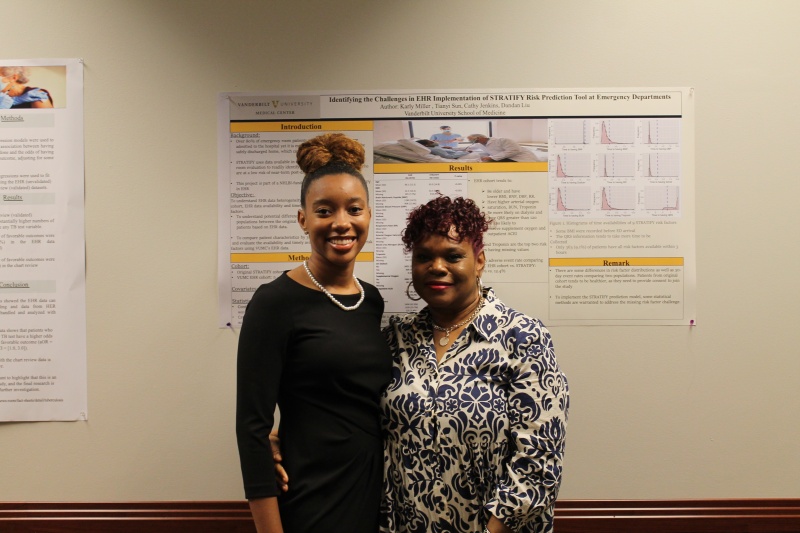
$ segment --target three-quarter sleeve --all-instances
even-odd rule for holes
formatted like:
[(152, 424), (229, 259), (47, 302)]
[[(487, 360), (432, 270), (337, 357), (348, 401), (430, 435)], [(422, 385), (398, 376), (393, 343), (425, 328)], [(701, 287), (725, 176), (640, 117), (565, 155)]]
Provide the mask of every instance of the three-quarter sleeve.
[(493, 498), (484, 507), (513, 530), (543, 532), (552, 530), (552, 512), (561, 480), (569, 399), (567, 380), (557, 364), (550, 334), (540, 322), (534, 320), (532, 326), (510, 357), (511, 368), (507, 404), (510, 426), (509, 439), (509, 452)]
[(256, 291), (245, 312), (238, 345), (237, 369), (236, 433), (246, 499), (253, 499), (279, 495), (269, 439), (274, 421), (274, 415), (288, 340), (291, 335), (291, 323), (285, 306), (281, 305), (279, 295), (266, 284)]

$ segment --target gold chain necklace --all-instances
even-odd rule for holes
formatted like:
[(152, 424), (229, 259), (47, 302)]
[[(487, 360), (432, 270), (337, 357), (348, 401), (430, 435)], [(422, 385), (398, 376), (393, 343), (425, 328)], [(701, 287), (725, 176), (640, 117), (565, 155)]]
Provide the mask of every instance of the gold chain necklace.
[(436, 330), (445, 332), (445, 336), (439, 341), (440, 346), (446, 346), (450, 341), (449, 336), (452, 331), (471, 322), (477, 315), (481, 309), (485, 301), (482, 295), (475, 309), (469, 317), (463, 321), (447, 328), (439, 326), (431, 319), (432, 327)]

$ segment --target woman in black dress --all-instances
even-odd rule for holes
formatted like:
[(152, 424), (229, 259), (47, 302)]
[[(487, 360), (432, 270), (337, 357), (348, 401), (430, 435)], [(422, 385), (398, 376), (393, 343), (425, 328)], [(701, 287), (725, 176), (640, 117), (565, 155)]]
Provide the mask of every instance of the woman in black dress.
[[(297, 153), (298, 164), (304, 173), (298, 222), (309, 238), (311, 251), (308, 261), (256, 290), (244, 316), (238, 349), (237, 414), (237, 437), (245, 490), (259, 533), (373, 533), (377, 532), (382, 478), (382, 445), (379, 418), (379, 396), (390, 378), (391, 357), (379, 328), (384, 303), (376, 288), (353, 277), (355, 261), (367, 238), (371, 214), (366, 181), (359, 171), (365, 160), (361, 144), (341, 134), (324, 134), (302, 144)], [(278, 489), (268, 437), (273, 425), (276, 403), (281, 411), (279, 435), (285, 449), (283, 464), (292, 477), (292, 486), (284, 494)]]

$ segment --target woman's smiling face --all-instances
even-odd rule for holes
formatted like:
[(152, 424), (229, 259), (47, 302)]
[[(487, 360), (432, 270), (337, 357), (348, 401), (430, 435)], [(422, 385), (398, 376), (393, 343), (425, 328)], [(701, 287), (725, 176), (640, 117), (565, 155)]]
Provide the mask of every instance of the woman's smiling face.
[(435, 233), (426, 237), (412, 247), (412, 277), (415, 290), (431, 308), (449, 314), (456, 314), (473, 305), (479, 297), (477, 279), (482, 273), (485, 265), (485, 256), (482, 250), (476, 255), (470, 240), (464, 239), (459, 241), (457, 235), (443, 236)]
[(371, 215), (366, 190), (358, 178), (345, 173), (324, 176), (311, 183), (307, 190), (304, 207), (298, 212), (298, 223), (308, 233), (312, 250), (312, 258), (315, 254), (320, 260), (341, 266), (353, 262), (367, 240)]

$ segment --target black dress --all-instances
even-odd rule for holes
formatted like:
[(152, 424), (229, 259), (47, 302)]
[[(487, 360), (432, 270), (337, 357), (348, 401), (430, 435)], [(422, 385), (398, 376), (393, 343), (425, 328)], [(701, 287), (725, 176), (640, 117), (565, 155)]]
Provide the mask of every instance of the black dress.
[[(263, 285), (255, 292), (244, 315), (238, 349), (237, 388), (237, 437), (246, 497), (250, 500), (277, 495), (285, 533), (377, 533), (382, 477), (382, 443), (379, 419), (379, 398), (390, 378), (391, 355), (379, 328), (384, 303), (375, 286), (362, 282), (367, 297), (356, 311), (343, 311), (320, 292), (301, 285), (284, 274), (271, 283)], [(277, 487), (268, 439), (276, 403), (280, 409), (280, 434), (284, 465), (289, 476), (289, 492), (281, 494)], [(360, 295), (336, 295), (337, 299), (347, 306), (355, 304)]]

